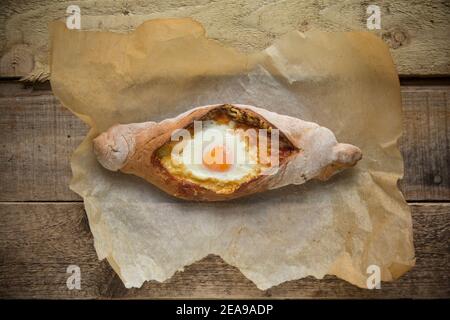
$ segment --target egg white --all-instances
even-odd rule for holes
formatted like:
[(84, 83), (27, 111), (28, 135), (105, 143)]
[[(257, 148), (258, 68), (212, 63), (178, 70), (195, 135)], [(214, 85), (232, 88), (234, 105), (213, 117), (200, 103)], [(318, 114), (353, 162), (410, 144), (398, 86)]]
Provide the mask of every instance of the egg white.
[[(196, 134), (186, 142), (179, 155), (172, 155), (172, 166), (182, 167), (182, 171), (188, 176), (202, 181), (207, 180), (216, 180), (222, 182), (226, 182), (241, 181), (247, 177), (257, 175), (262, 167), (258, 164), (257, 153), (257, 147), (249, 145), (247, 139), (240, 135), (235, 130), (235, 124), (232, 120), (227, 124), (221, 124), (212, 120), (202, 122), (203, 129), (201, 134)], [(201, 152), (204, 153), (216, 146), (227, 146), (231, 160), (231, 166), (228, 170), (221, 172), (212, 170), (205, 166), (202, 161), (195, 161), (195, 146), (203, 146)]]

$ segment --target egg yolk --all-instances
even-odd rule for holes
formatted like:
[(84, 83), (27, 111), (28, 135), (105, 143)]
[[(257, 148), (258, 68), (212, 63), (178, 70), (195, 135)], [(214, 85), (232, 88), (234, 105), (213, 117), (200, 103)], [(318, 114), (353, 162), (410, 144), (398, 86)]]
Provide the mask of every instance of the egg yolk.
[(229, 160), (228, 153), (225, 147), (221, 146), (216, 146), (203, 154), (203, 165), (211, 171), (222, 172), (228, 171), (231, 167), (231, 163), (226, 162)]

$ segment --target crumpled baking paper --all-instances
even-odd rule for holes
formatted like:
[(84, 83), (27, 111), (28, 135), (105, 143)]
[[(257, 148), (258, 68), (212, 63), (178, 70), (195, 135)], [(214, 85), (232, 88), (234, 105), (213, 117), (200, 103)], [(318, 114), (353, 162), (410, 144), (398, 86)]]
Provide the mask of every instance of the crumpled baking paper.
[[(361, 287), (366, 287), (371, 265), (380, 267), (382, 281), (390, 281), (400, 276), (415, 264), (410, 210), (397, 186), (397, 181), (403, 175), (403, 163), (397, 144), (402, 129), (399, 81), (388, 49), (380, 39), (367, 33), (290, 32), (263, 51), (246, 54), (207, 38), (202, 25), (190, 19), (149, 20), (130, 33), (121, 33), (68, 30), (62, 22), (51, 23), (51, 87), (62, 103), (92, 128), (71, 159), (73, 177), (70, 187), (83, 198), (99, 259), (107, 259), (127, 287), (139, 287), (147, 280), (165, 281), (178, 271), (210, 254), (216, 254), (238, 269), (262, 290), (284, 282), (312, 275), (318, 279), (330, 273)], [(333, 130), (339, 141), (354, 144), (363, 150), (363, 159), (358, 165), (335, 176), (328, 182), (311, 181), (301, 186), (290, 186), (230, 202), (214, 203), (197, 203), (178, 200), (136, 177), (106, 170), (97, 162), (92, 149), (92, 139), (113, 124), (162, 120), (197, 106), (217, 103), (234, 103), (249, 104), (318, 123)]]

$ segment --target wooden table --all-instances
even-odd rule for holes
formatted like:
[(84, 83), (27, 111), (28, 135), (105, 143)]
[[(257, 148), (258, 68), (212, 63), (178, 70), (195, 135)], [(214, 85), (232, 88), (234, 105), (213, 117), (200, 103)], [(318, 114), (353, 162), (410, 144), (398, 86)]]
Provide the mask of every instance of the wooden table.
[[(235, 268), (228, 265), (216, 256), (210, 256), (178, 273), (171, 279), (163, 283), (149, 282), (140, 289), (127, 290), (106, 261), (98, 261), (81, 198), (68, 188), (71, 173), (69, 163), (71, 153), (82, 140), (88, 128), (67, 110), (61, 106), (48, 87), (38, 89), (26, 87), (15, 81), (0, 82), (0, 133), (1, 141), (0, 164), (0, 291), (1, 297), (80, 298), (104, 298), (219, 297), (311, 297), (324, 298), (347, 297), (449, 297), (449, 256), (450, 184), (449, 180), (450, 160), (449, 147), (450, 85), (402, 85), (404, 115), (404, 135), (400, 142), (405, 164), (405, 177), (400, 185), (412, 208), (417, 266), (394, 283), (383, 283), (382, 290), (362, 290), (331, 276), (322, 281), (309, 278), (285, 283), (265, 291), (260, 291)], [(82, 277), (82, 290), (68, 290), (66, 286), (66, 268), (72, 264), (80, 265)]]
[[(9, 76), (24, 76), (31, 71), (28, 56), (18, 49), (15, 33), (0, 33), (0, 39), (7, 39), (11, 47), (5, 49), (0, 70), (0, 156), (0, 297), (21, 298), (308, 298), (450, 298), (449, 274), (450, 170), (450, 68), (448, 28), (448, 11), (443, 13), (444, 4), (401, 6), (392, 1), (384, 1), (381, 9), (390, 14), (380, 34), (390, 46), (402, 79), (402, 92), (404, 115), (404, 133), (400, 143), (405, 165), (405, 177), (399, 184), (412, 209), (417, 265), (396, 282), (382, 283), (382, 290), (363, 290), (329, 275), (323, 281), (311, 278), (287, 282), (265, 291), (260, 291), (234, 267), (228, 265), (216, 256), (209, 256), (177, 273), (165, 283), (148, 282), (140, 289), (127, 290), (106, 261), (98, 261), (81, 197), (68, 189), (71, 174), (69, 163), (70, 155), (86, 134), (88, 128), (60, 104), (52, 94), (48, 83), (32, 86), (26, 85)], [(276, 36), (295, 28), (302, 30), (315, 26), (328, 30), (361, 28), (354, 19), (365, 12), (356, 0), (347, 5), (334, 5), (333, 10), (350, 11), (350, 15), (330, 17), (325, 8), (317, 8), (310, 2), (276, 2), (268, 6), (259, 0), (247, 7), (238, 7), (235, 1), (226, 1), (215, 5), (185, 5), (177, 11), (175, 1), (164, 1), (168, 7), (152, 7), (156, 14), (146, 12), (146, 17), (191, 15), (203, 22), (212, 37), (233, 45), (260, 49)], [(46, 49), (41, 41), (45, 32), (28, 22), (33, 18), (40, 27), (46, 15), (57, 17), (62, 9), (46, 0), (37, 10), (31, 1), (20, 6), (21, 14), (11, 4), (0, 13), (0, 23), (8, 21), (26, 35), (34, 35), (21, 40), (38, 62)], [(66, 268), (73, 263), (81, 268), (81, 290), (68, 290)], [(148, 10), (131, 6), (120, 13), (108, 13), (120, 18), (105, 21), (120, 29), (122, 16), (133, 10)], [(234, 35), (246, 34), (245, 39)], [(230, 29), (228, 33), (218, 26)], [(39, 71), (35, 64), (34, 73)]]

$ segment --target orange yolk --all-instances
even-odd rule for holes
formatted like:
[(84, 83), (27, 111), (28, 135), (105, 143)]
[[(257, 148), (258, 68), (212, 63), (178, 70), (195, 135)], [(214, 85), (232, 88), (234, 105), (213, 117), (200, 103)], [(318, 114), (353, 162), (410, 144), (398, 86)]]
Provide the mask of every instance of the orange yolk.
[(222, 146), (217, 146), (212, 148), (207, 152), (204, 153), (203, 158), (203, 165), (209, 169), (209, 170), (219, 172), (223, 172), (228, 171), (231, 167), (231, 163), (226, 163), (229, 159), (227, 149)]

